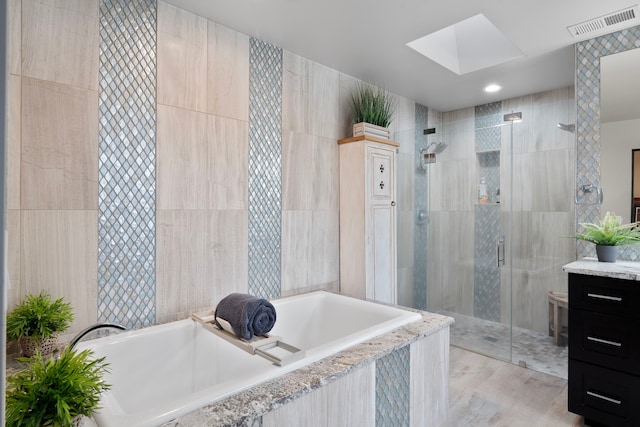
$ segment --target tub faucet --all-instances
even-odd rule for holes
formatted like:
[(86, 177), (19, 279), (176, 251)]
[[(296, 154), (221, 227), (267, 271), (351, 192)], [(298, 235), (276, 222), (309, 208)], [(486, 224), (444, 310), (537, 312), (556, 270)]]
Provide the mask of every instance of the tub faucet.
[(111, 323), (97, 323), (86, 328), (77, 334), (71, 341), (69, 345), (70, 350), (73, 350), (79, 341), (85, 336), (91, 332), (98, 329), (109, 328), (113, 328), (121, 330), (127, 330), (127, 328), (119, 324)]

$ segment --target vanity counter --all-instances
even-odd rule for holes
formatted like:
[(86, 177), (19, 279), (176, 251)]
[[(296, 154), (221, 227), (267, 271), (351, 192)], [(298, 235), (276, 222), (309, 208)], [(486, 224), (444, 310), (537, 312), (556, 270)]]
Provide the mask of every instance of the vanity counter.
[(593, 258), (586, 258), (573, 262), (563, 266), (563, 271), (571, 273), (594, 276), (607, 277), (635, 281), (640, 281), (640, 262), (630, 261), (618, 261), (614, 263), (604, 262), (600, 262)]

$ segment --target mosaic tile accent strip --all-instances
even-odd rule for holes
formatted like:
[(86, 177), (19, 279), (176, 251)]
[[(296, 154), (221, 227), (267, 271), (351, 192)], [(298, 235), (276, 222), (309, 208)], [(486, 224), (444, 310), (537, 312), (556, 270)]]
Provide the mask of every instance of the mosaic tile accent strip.
[[(621, 52), (640, 47), (640, 25), (581, 42), (576, 44), (576, 111), (577, 115), (576, 124), (577, 149), (576, 182), (578, 188), (586, 184), (600, 185), (600, 57)], [(576, 229), (581, 222), (594, 222), (600, 218), (600, 206), (595, 199), (595, 194), (591, 195), (579, 195), (576, 207)], [(640, 250), (636, 246), (624, 248), (619, 255), (619, 259), (632, 260), (640, 260)], [(578, 258), (589, 256), (595, 256), (595, 250), (593, 246), (580, 241), (577, 246)]]
[(500, 233), (500, 227), (501, 205), (475, 205), (474, 220), (474, 317), (500, 322), (500, 303), (501, 299), (500, 288), (501, 281), (500, 274), (500, 269), (497, 265), (496, 258), (496, 246), (498, 237)]
[(500, 150), (501, 144), (501, 130), (499, 126), (502, 122), (502, 102), (496, 102), (477, 106), (475, 108), (475, 140), (476, 152), (480, 152)]
[(100, 0), (99, 91), (99, 166), (98, 247), (98, 321), (121, 323), (129, 328), (155, 324), (155, 237), (156, 129), (156, 35), (157, 5), (155, 0)]
[(484, 177), (490, 202), (495, 202), (497, 190), (500, 188), (500, 151), (491, 151), (489, 152), (485, 152), (477, 153), (477, 157), (480, 168), (479, 168), (481, 177)]
[[(429, 210), (428, 201), (428, 193), (429, 189), (428, 180), (428, 173), (419, 165), (421, 157), (420, 150), (428, 146), (428, 136), (423, 134), (424, 129), (428, 128), (428, 107), (415, 103), (415, 132), (414, 157), (416, 164), (414, 175), (414, 210), (416, 219), (419, 211), (423, 211), (428, 214)], [(414, 308), (421, 310), (427, 310), (428, 305), (427, 280), (428, 277), (427, 272), (428, 220), (416, 220), (413, 236), (414, 260), (414, 273), (413, 294)]]
[(410, 409), (410, 346), (405, 346), (377, 360), (375, 368), (376, 386), (376, 427), (395, 427), (410, 426), (410, 421), (409, 417)]
[(249, 112), (249, 152), (248, 213), (249, 217), (248, 244), (248, 289), (251, 294), (267, 299), (280, 296), (281, 288), (281, 158), (282, 146), (281, 123), (282, 101), (282, 50), (262, 41), (250, 38)]

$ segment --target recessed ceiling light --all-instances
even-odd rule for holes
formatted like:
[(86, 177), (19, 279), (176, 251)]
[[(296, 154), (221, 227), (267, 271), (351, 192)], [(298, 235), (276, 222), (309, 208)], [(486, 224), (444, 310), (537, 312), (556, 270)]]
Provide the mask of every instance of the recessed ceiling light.
[(502, 89), (502, 88), (500, 85), (496, 84), (488, 84), (484, 89), (485, 92), (491, 93), (496, 92)]

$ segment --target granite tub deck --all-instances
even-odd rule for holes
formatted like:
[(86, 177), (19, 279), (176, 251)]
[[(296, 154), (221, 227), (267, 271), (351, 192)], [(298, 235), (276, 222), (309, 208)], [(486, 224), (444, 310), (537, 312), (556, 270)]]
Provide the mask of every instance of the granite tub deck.
[[(385, 417), (392, 422), (395, 415), (408, 415), (411, 426), (436, 425), (446, 418), (448, 406), (449, 327), (453, 322), (452, 318), (436, 314), (411, 310), (422, 314), (422, 319), (406, 325), (311, 364), (241, 392), (163, 424), (164, 427), (237, 426), (261, 426), (265, 427), (281, 425), (282, 420), (295, 416), (297, 425), (375, 425), (376, 417)], [(398, 353), (406, 353), (411, 361), (410, 377), (406, 387), (411, 395), (407, 403), (409, 414), (389, 414), (384, 406), (390, 403), (381, 390), (385, 387), (395, 388), (396, 384), (376, 384), (375, 378), (379, 370), (377, 364)], [(330, 420), (331, 416), (339, 416), (340, 423)], [(324, 408), (317, 413), (312, 409), (320, 406)], [(350, 416), (354, 416), (353, 423), (346, 420)], [(320, 393), (324, 389), (330, 389), (330, 393)], [(324, 421), (318, 417), (328, 417)]]

